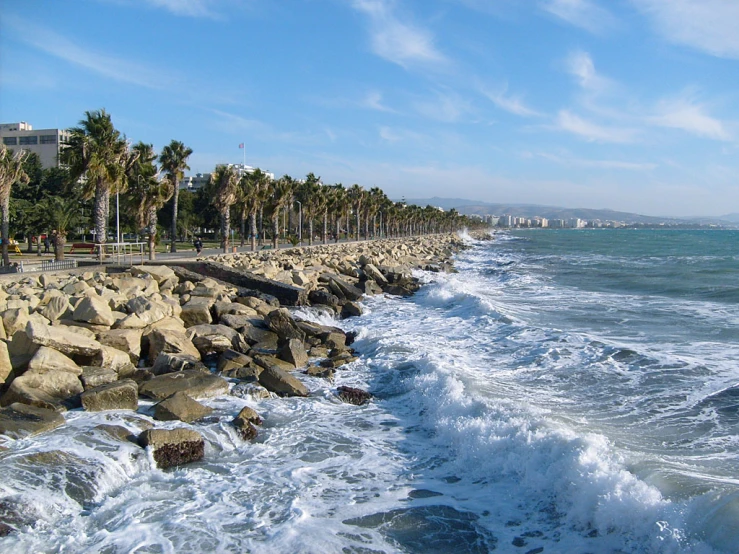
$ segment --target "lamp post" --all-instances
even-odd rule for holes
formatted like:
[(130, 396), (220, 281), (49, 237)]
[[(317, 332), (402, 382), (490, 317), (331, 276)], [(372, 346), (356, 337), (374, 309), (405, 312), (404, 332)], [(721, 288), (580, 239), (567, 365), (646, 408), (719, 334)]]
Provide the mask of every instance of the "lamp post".
[(302, 246), (302, 203), (298, 200), (295, 201), (299, 204), (299, 231), (298, 235), (299, 241), (299, 246)]

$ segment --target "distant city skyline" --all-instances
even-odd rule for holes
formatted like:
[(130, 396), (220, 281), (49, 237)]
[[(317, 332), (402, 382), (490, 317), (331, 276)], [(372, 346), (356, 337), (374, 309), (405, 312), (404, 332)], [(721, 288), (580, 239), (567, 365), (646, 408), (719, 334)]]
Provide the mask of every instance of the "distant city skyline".
[(85, 111), (106, 108), (117, 128), (131, 140), (152, 143), (157, 151), (174, 138), (193, 148), (189, 174), (211, 172), (217, 163), (246, 164), (300, 179), (312, 171), (328, 184), (379, 186), (392, 198), (463, 197), (478, 201), (617, 210), (657, 216), (718, 216), (739, 211), (739, 34), (739, 3), (722, 0), (495, 0), (294, 0), (286, 3), (251, 0), (80, 0), (73, 2), (0, 0), (0, 123), (27, 122), (39, 129), (75, 127)]

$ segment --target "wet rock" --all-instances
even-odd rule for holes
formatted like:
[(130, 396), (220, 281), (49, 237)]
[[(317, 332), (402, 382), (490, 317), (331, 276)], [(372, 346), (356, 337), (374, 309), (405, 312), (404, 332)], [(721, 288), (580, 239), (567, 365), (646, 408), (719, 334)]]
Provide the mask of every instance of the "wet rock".
[(261, 385), (253, 382), (242, 382), (237, 384), (231, 389), (230, 394), (233, 396), (253, 401), (257, 401), (259, 400), (271, 398), (271, 393)]
[(345, 386), (341, 386), (337, 388), (338, 397), (344, 402), (356, 405), (363, 405), (369, 403), (372, 397), (370, 393), (357, 388)]
[(200, 460), (204, 457), (204, 440), (201, 434), (193, 430), (182, 428), (169, 430), (161, 429), (146, 430), (139, 435), (139, 444), (143, 447), (149, 447), (152, 451), (154, 459), (158, 467), (162, 469), (178, 466)]
[(164, 421), (179, 420), (188, 423), (204, 418), (212, 413), (213, 409), (202, 404), (193, 399), (184, 392), (180, 391), (160, 402), (154, 407), (154, 419)]
[(309, 393), (308, 389), (296, 378), (287, 372), (272, 365), (267, 365), (259, 376), (259, 383), (269, 391), (273, 392), (283, 396), (297, 396), (306, 397)]
[(335, 295), (323, 289), (315, 289), (309, 293), (309, 300), (313, 305), (338, 306), (340, 305), (340, 299)]
[(297, 324), (287, 309), (282, 308), (273, 311), (268, 314), (265, 319), (269, 329), (276, 333), (280, 340), (287, 340), (294, 338), (305, 341), (305, 333)]
[(288, 340), (279, 350), (279, 358), (287, 362), (293, 366), (293, 368), (298, 368), (306, 366), (308, 362), (308, 356), (302, 340), (293, 338)]
[(363, 312), (361, 306), (357, 303), (352, 301), (348, 301), (342, 306), (341, 313), (341, 317), (344, 318), (359, 316), (361, 316)]
[(187, 370), (156, 376), (142, 384), (139, 390), (140, 395), (161, 401), (177, 392), (185, 392), (193, 398), (205, 398), (225, 394), (228, 390), (228, 382), (219, 376), (208, 374), (195, 370)]
[(305, 372), (306, 375), (313, 377), (329, 379), (330, 380), (334, 378), (335, 372), (334, 368), (326, 368), (318, 366), (310, 366)]
[(245, 354), (229, 349), (223, 352), (222, 352), (217, 363), (217, 372), (223, 372), (251, 365), (253, 361), (252, 358)]
[(238, 332), (231, 328), (224, 325), (203, 324), (192, 326), (187, 329), (186, 336), (191, 339), (193, 343), (202, 355), (224, 352), (226, 350), (231, 349), (241, 352), (247, 352), (248, 346), (244, 339)]
[(252, 408), (248, 407), (244, 407), (234, 419), (232, 423), (239, 432), (244, 440), (252, 440), (256, 438), (258, 433), (255, 425), (262, 425), (262, 420)]
[(21, 403), (48, 409), (60, 409), (63, 402), (79, 394), (84, 390), (82, 384), (76, 375), (65, 371), (50, 371), (43, 374), (28, 372), (14, 379), (5, 394), (0, 399), (0, 405), (5, 406), (15, 403)]
[(258, 354), (253, 357), (254, 364), (261, 368), (273, 367), (285, 371), (289, 372), (296, 368), (291, 363), (280, 359), (274, 356), (261, 354)]
[(208, 368), (198, 359), (186, 354), (160, 353), (155, 360), (151, 368), (152, 375), (160, 375), (180, 371), (193, 370), (205, 373), (209, 373)]
[(98, 386), (83, 392), (80, 397), (83, 406), (86, 411), (127, 410), (137, 410), (138, 406), (138, 385), (132, 380), (126, 379)]
[(13, 438), (20, 438), (34, 435), (51, 430), (64, 424), (66, 419), (61, 414), (54, 410), (46, 409), (18, 403), (14, 403), (4, 408), (0, 409), (0, 433)]

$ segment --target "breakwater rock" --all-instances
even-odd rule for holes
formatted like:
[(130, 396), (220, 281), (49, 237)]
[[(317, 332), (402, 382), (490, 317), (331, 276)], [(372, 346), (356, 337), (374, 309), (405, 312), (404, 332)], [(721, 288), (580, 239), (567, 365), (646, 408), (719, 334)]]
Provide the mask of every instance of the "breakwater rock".
[[(134, 266), (121, 273), (94, 271), (24, 277), (0, 286), (0, 436), (0, 458), (3, 452), (2, 443), (63, 427), (67, 410), (108, 411), (140, 430), (139, 445), (150, 450), (157, 465), (163, 468), (203, 458), (203, 442), (196, 430), (200, 420), (216, 417), (202, 401), (229, 394), (244, 400), (241, 412), (228, 417), (243, 440), (254, 440), (261, 419), (250, 405), (270, 396), (308, 397), (312, 381), (334, 377), (334, 371), (357, 359), (351, 346), (354, 337), (338, 327), (300, 320), (291, 310), (292, 306), (318, 305), (338, 318), (361, 315), (361, 299), (367, 294), (411, 295), (419, 286), (411, 270), (451, 271), (452, 255), (464, 245), (455, 235), (427, 237), (376, 241), (219, 256), (171, 267), (160, 265)], [(339, 396), (358, 405), (368, 401), (370, 394), (341, 388)], [(172, 432), (149, 427), (174, 420), (188, 426)], [(132, 442), (126, 427), (107, 426), (121, 431), (111, 434), (118, 440)]]

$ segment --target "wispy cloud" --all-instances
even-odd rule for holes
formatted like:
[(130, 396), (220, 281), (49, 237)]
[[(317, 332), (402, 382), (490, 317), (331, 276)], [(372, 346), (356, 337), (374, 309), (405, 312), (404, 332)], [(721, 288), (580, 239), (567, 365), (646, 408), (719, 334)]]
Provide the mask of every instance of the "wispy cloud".
[(384, 141), (392, 143), (404, 142), (423, 143), (428, 142), (428, 136), (423, 134), (405, 129), (385, 126), (381, 126), (378, 131), (380, 138)]
[(213, 7), (217, 3), (213, 0), (144, 0), (152, 6), (165, 9), (176, 15), (180, 16), (193, 17), (218, 18), (219, 16)]
[(400, 20), (393, 11), (391, 6), (386, 0), (353, 0), (353, 7), (369, 17), (372, 48), (375, 54), (405, 68), (415, 65), (433, 66), (446, 65), (449, 60), (435, 47), (433, 35), (427, 30)]
[(548, 160), (554, 163), (568, 167), (616, 170), (639, 171), (648, 171), (657, 168), (657, 164), (651, 163), (630, 162), (617, 160), (592, 160), (541, 152), (535, 153), (526, 153), (531, 157), (536, 157)]
[(584, 51), (579, 50), (571, 53), (566, 60), (566, 70), (577, 79), (581, 87), (585, 89), (597, 92), (603, 91), (610, 86), (610, 81), (596, 72), (595, 66), (590, 54)]
[(6, 32), (10, 31), (16, 39), (20, 40), (41, 51), (102, 76), (120, 82), (128, 83), (152, 89), (162, 89), (170, 85), (174, 77), (163, 73), (161, 69), (92, 50), (61, 35), (49, 29), (12, 15), (3, 15)]
[(377, 91), (369, 91), (360, 102), (360, 106), (377, 111), (391, 113), (395, 113), (397, 112), (383, 103), (383, 96), (381, 92)]
[(737, 33), (737, 22), (739, 22), (739, 2), (732, 0), (630, 0), (652, 19), (658, 31), (670, 42), (686, 45), (718, 57), (739, 59), (739, 33)]
[(429, 119), (450, 123), (459, 121), (463, 116), (472, 110), (469, 101), (454, 93), (446, 92), (437, 92), (435, 98), (429, 99), (418, 100), (412, 103), (413, 108), (420, 114)]
[(557, 129), (566, 131), (592, 142), (617, 143), (631, 143), (636, 141), (639, 133), (637, 129), (603, 126), (584, 119), (572, 113), (568, 110), (560, 110), (555, 121), (555, 125)]
[(525, 105), (524, 101), (518, 96), (507, 95), (508, 84), (506, 84), (500, 91), (496, 92), (481, 88), (481, 93), (500, 108), (508, 112), (524, 117), (530, 117), (541, 116), (541, 114)]
[(703, 105), (696, 103), (687, 97), (659, 101), (656, 112), (658, 114), (647, 118), (647, 122), (657, 126), (679, 129), (698, 136), (718, 140), (728, 141), (732, 139), (731, 135), (720, 120), (709, 115)]
[(572, 25), (586, 30), (595, 34), (600, 34), (616, 26), (617, 21), (612, 13), (598, 5), (592, 0), (542, 0), (539, 5), (545, 11)]

